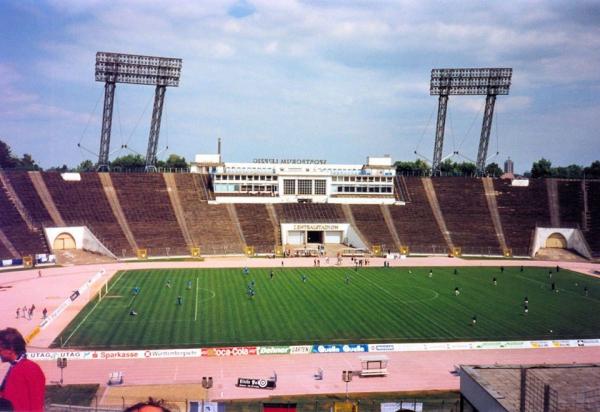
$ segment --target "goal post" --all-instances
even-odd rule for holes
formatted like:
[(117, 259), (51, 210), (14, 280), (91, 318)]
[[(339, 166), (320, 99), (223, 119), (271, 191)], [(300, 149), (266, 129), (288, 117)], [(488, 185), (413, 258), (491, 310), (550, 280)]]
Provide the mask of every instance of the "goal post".
[(109, 280), (106, 280), (100, 287), (98, 293), (98, 301), (101, 302), (104, 296), (105, 297), (108, 293), (108, 284)]

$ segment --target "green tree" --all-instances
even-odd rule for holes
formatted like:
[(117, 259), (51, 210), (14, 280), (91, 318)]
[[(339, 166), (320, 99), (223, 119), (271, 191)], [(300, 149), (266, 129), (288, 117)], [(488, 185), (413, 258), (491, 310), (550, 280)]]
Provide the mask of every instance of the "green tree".
[(93, 162), (89, 159), (82, 161), (75, 169), (75, 171), (80, 172), (85, 172), (94, 171), (95, 169)]
[(444, 174), (449, 175), (453, 175), (457, 174), (457, 170), (456, 163), (454, 162), (450, 159), (446, 159), (445, 161), (440, 164), (440, 171)]
[(26, 153), (23, 156), (18, 162), (19, 163), (19, 167), (26, 170), (35, 171), (40, 170), (40, 168), (33, 159), (31, 155)]
[(398, 174), (409, 174), (426, 175), (430, 173), (430, 166), (424, 161), (420, 159), (416, 159), (414, 162), (410, 161), (396, 161), (394, 165)]
[(566, 167), (566, 178), (577, 179), (578, 179), (582, 178), (583, 174), (583, 169), (580, 165), (572, 164)]
[(71, 171), (67, 165), (65, 164), (61, 165), (63, 166), (54, 166), (48, 169), (47, 171), (53, 172), (57, 172), (64, 173)]
[(6, 169), (15, 168), (18, 164), (18, 160), (12, 154), (10, 147), (4, 141), (0, 140), (0, 167)]
[(596, 161), (592, 162), (590, 166), (583, 169), (586, 178), (591, 178), (596, 179), (600, 178), (600, 161)]
[(456, 164), (455, 170), (456, 169), (460, 175), (467, 176), (473, 175), (475, 174), (477, 169), (475, 164), (470, 162), (461, 162), (463, 163)]
[(501, 169), (497, 163), (493, 162), (493, 163), (488, 164), (485, 169), (485, 173), (487, 176), (498, 177), (502, 175), (503, 174), (503, 170)]
[(445, 175), (458, 176), (469, 176), (475, 174), (476, 170), (476, 165), (470, 162), (463, 162), (459, 163), (455, 162), (450, 159), (446, 159), (445, 161), (441, 163), (440, 168), (441, 172)]
[(415, 162), (407, 161), (396, 161), (394, 165), (398, 174), (402, 174), (411, 173), (415, 168)]
[(552, 165), (550, 161), (544, 158), (543, 158), (538, 161), (533, 163), (531, 171), (531, 177), (533, 178), (550, 177), (552, 174)]
[(165, 167), (170, 168), (186, 168), (188, 167), (188, 163), (186, 162), (185, 158), (180, 156), (176, 154), (171, 154), (167, 159), (165, 165)]
[(110, 168), (134, 169), (139, 169), (145, 167), (145, 159), (139, 154), (127, 154), (129, 155), (122, 156), (114, 159), (110, 164)]

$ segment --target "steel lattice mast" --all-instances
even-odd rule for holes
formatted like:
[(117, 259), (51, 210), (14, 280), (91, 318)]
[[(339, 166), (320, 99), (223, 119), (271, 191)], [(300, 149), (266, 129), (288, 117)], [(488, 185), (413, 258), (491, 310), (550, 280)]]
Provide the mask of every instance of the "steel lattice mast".
[(433, 69), (431, 73), (430, 95), (439, 95), (438, 113), (436, 131), (432, 169), (433, 174), (438, 174), (440, 170), (443, 152), (443, 144), (446, 114), (449, 95), (486, 95), (486, 105), (483, 120), (477, 159), (477, 171), (480, 175), (484, 174), (495, 102), (497, 95), (505, 95), (509, 93), (512, 75), (512, 68), (464, 68), (460, 69)]
[(116, 83), (125, 83), (156, 86), (153, 111), (146, 157), (146, 171), (155, 168), (161, 120), (165, 97), (166, 87), (178, 87), (182, 65), (182, 59), (102, 52), (96, 52), (95, 80), (105, 82), (105, 94), (102, 127), (98, 165), (98, 171), (109, 170), (109, 154), (113, 107)]

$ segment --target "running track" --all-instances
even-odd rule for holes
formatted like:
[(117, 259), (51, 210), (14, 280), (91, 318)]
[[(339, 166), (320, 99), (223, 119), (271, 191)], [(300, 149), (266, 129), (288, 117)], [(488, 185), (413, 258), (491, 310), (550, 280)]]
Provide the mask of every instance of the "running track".
[[(309, 393), (341, 393), (346, 390), (341, 378), (342, 370), (356, 370), (360, 369), (359, 354), (314, 354), (293, 356), (287, 355), (155, 359), (133, 360), (92, 360), (70, 361), (64, 372), (64, 383), (106, 383), (108, 374), (113, 371), (123, 371), (126, 384), (200, 383), (202, 376), (212, 376), (215, 384), (209, 395), (213, 399), (262, 398), (266, 396), (291, 395)], [(409, 352), (385, 353), (390, 359), (387, 377), (356, 378), (348, 385), (351, 392), (393, 392), (431, 390), (459, 390), (459, 378), (451, 373), (456, 365), (473, 364), (600, 363), (600, 347), (579, 348)], [(241, 258), (209, 258), (202, 262), (151, 262), (47, 268), (42, 270), (43, 276), (39, 278), (36, 270), (0, 273), (0, 328), (15, 327), (25, 335), (29, 334), (40, 321), (42, 308), (46, 307), (50, 313), (71, 294), (103, 267), (106, 271), (106, 279), (121, 269), (208, 267), (281, 267), (281, 259), (249, 259)], [(558, 262), (489, 260), (466, 260), (441, 257), (394, 260), (391, 266), (545, 266), (554, 267)], [(29, 347), (30, 351), (45, 350), (57, 334), (76, 316), (95, 291), (78, 299), (55, 321), (35, 338)], [(268, 378), (275, 371), (278, 377), (277, 388), (267, 393), (259, 390), (236, 388), (237, 377)], [(559, 266), (590, 275), (600, 268), (599, 264), (575, 262), (559, 262)], [(60, 372), (53, 361), (41, 361), (48, 382), (60, 380)], [(36, 312), (33, 320), (16, 319), (15, 308), (35, 304)], [(313, 266), (313, 258), (285, 259), (285, 266), (306, 267)], [(312, 377), (319, 367), (324, 370), (324, 380), (318, 381)], [(371, 259), (371, 266), (383, 266), (382, 259)], [(0, 376), (4, 374), (7, 365), (1, 365)], [(351, 266), (350, 259), (345, 259), (345, 264)]]

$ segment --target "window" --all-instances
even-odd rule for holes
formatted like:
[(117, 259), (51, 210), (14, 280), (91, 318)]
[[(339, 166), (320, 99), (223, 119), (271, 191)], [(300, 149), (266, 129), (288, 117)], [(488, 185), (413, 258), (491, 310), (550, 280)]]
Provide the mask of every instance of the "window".
[(325, 195), (326, 193), (326, 180), (322, 179), (318, 179), (316, 180), (315, 181), (315, 195)]
[(295, 180), (291, 179), (284, 179), (284, 195), (294, 195), (295, 193)]
[(298, 194), (301, 195), (311, 195), (312, 193), (312, 180), (306, 179), (299, 179), (298, 182)]

